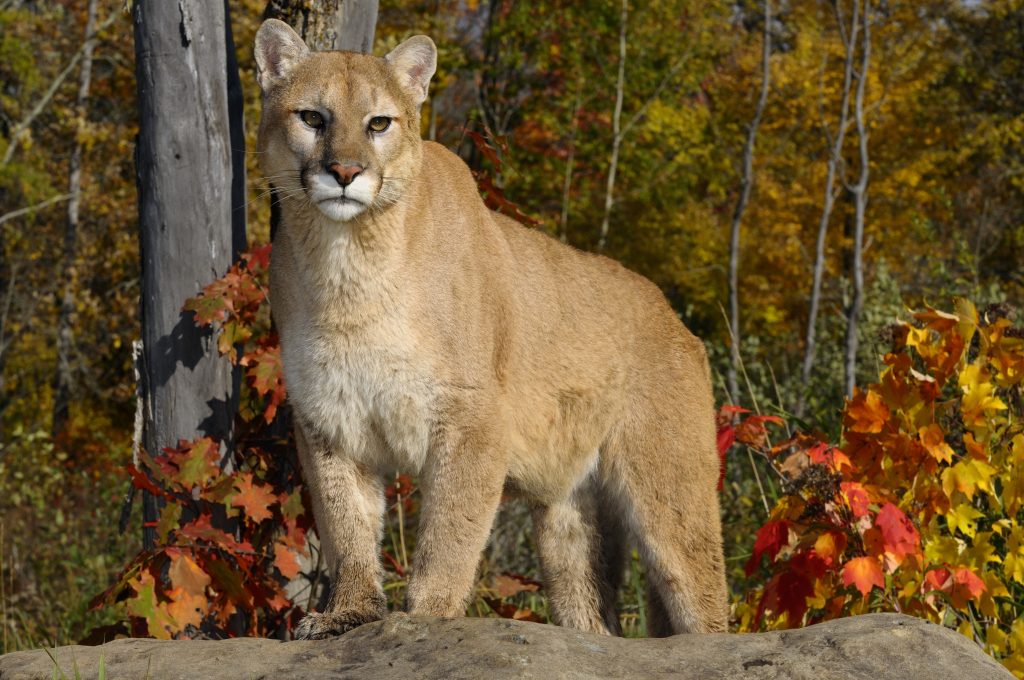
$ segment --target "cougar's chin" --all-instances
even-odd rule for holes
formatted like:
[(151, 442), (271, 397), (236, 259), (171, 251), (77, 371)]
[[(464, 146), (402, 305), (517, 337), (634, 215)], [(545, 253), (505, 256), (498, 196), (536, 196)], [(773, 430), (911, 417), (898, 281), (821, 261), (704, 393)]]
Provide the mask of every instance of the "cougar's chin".
[(341, 197), (329, 198), (323, 199), (317, 202), (317, 206), (323, 215), (334, 221), (344, 222), (350, 220), (366, 211), (368, 206), (359, 200), (348, 197), (342, 196)]

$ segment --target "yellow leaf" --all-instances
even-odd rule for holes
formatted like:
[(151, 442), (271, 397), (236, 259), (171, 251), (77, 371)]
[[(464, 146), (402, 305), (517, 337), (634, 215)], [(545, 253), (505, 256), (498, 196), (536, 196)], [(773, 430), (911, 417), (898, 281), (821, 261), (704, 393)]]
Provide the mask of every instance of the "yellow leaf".
[[(985, 585), (985, 589), (980, 596), (979, 601), (979, 608), (984, 616), (998, 617), (998, 607), (997, 598), (1009, 597), (1009, 592), (1005, 585), (994, 571), (987, 570), (982, 573), (981, 577)], [(993, 628), (998, 627), (993, 624)]]
[(971, 500), (979, 488), (991, 494), (991, 478), (996, 472), (995, 468), (982, 460), (974, 459), (960, 461), (942, 472), (942, 487), (948, 498), (952, 501), (954, 492), (958, 491), (966, 495)]
[(949, 512), (945, 515), (951, 534), (954, 530), (958, 530), (965, 535), (973, 538), (976, 533), (976, 520), (984, 516), (983, 514), (967, 504), (961, 504), (951, 508)]
[(989, 648), (989, 653), (995, 652), (1002, 653), (1005, 651), (1008, 636), (998, 625), (988, 626), (986, 633), (986, 644)]
[(1007, 516), (1015, 517), (1024, 503), (1024, 435), (1018, 434), (1012, 440), (1009, 448), (1010, 453), (1008, 462), (1009, 474), (1002, 475), (1003, 485), (1003, 500)]
[(991, 540), (994, 532), (988, 531), (983, 531), (977, 533), (972, 542), (971, 546), (962, 551), (960, 559), (960, 563), (967, 566), (971, 566), (975, 571), (982, 572), (988, 563), (999, 563), (1002, 561), (997, 553), (994, 545)]
[(1010, 534), (1007, 540), (1007, 553), (1004, 559), (1004, 572), (1006, 576), (1016, 582), (1024, 584), (1024, 528), (1016, 527)]
[(987, 419), (993, 416), (996, 411), (1006, 410), (1006, 404), (998, 397), (994, 395), (995, 387), (987, 371), (978, 363), (967, 365), (960, 374), (958, 382), (964, 395), (961, 402), (962, 419), (967, 427), (973, 429), (984, 430), (988, 428)]
[(963, 542), (955, 537), (942, 535), (933, 529), (925, 534), (924, 545), (924, 553), (930, 564), (958, 564)]

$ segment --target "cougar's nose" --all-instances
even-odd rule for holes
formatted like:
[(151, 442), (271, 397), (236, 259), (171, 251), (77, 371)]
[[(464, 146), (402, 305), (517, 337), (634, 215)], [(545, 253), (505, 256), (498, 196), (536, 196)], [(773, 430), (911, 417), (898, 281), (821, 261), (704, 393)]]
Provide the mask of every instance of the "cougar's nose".
[(357, 176), (365, 169), (361, 165), (355, 164), (345, 164), (335, 161), (326, 164), (326, 171), (332, 175), (340, 186), (345, 187), (352, 183)]

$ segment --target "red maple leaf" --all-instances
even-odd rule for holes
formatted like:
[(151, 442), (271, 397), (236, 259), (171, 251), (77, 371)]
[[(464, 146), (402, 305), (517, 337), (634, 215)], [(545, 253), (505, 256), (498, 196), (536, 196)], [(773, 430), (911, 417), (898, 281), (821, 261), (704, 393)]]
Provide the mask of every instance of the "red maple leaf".
[(757, 616), (758, 621), (765, 611), (787, 614), (787, 624), (792, 627), (799, 626), (808, 607), (806, 598), (814, 596), (814, 587), (813, 580), (809, 579), (806, 574), (790, 571), (784, 571), (775, 575), (766, 585)]
[(984, 581), (968, 568), (959, 568), (954, 571), (951, 585), (950, 594), (954, 607), (961, 610), (966, 608), (969, 600), (977, 600), (986, 589)]
[(777, 521), (769, 521), (757, 531), (751, 557), (745, 565), (745, 570), (748, 576), (753, 574), (760, 562), (763, 554), (767, 553), (770, 559), (774, 560), (782, 548), (789, 544), (789, 531), (790, 523), (784, 519)]
[(855, 518), (860, 518), (866, 515), (869, 511), (870, 499), (866, 489), (862, 484), (855, 482), (842, 482), (840, 485), (841, 490), (847, 501), (852, 511)]
[(265, 270), (269, 268), (272, 246), (270, 243), (260, 246), (254, 246), (246, 253), (242, 254), (242, 259), (246, 261), (247, 265), (250, 270)]
[(881, 531), (884, 542), (884, 550), (900, 563), (908, 555), (917, 554), (920, 550), (920, 536), (910, 519), (896, 506), (891, 503), (885, 503), (875, 518), (875, 524)]

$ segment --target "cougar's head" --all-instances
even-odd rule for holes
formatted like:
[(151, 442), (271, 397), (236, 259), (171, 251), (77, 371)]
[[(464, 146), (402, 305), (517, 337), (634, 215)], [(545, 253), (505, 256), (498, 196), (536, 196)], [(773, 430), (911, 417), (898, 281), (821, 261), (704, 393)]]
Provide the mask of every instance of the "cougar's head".
[(348, 52), (311, 52), (299, 36), (286, 23), (271, 19), (262, 24), (254, 41), (258, 80), (264, 96), (258, 143), (261, 171), (286, 200), (306, 201), (332, 221), (346, 222), (369, 210), (382, 209), (398, 201), (413, 178), (421, 156), (420, 109), (436, 66), (436, 47), (428, 37), (418, 36), (408, 39), (383, 58)]

